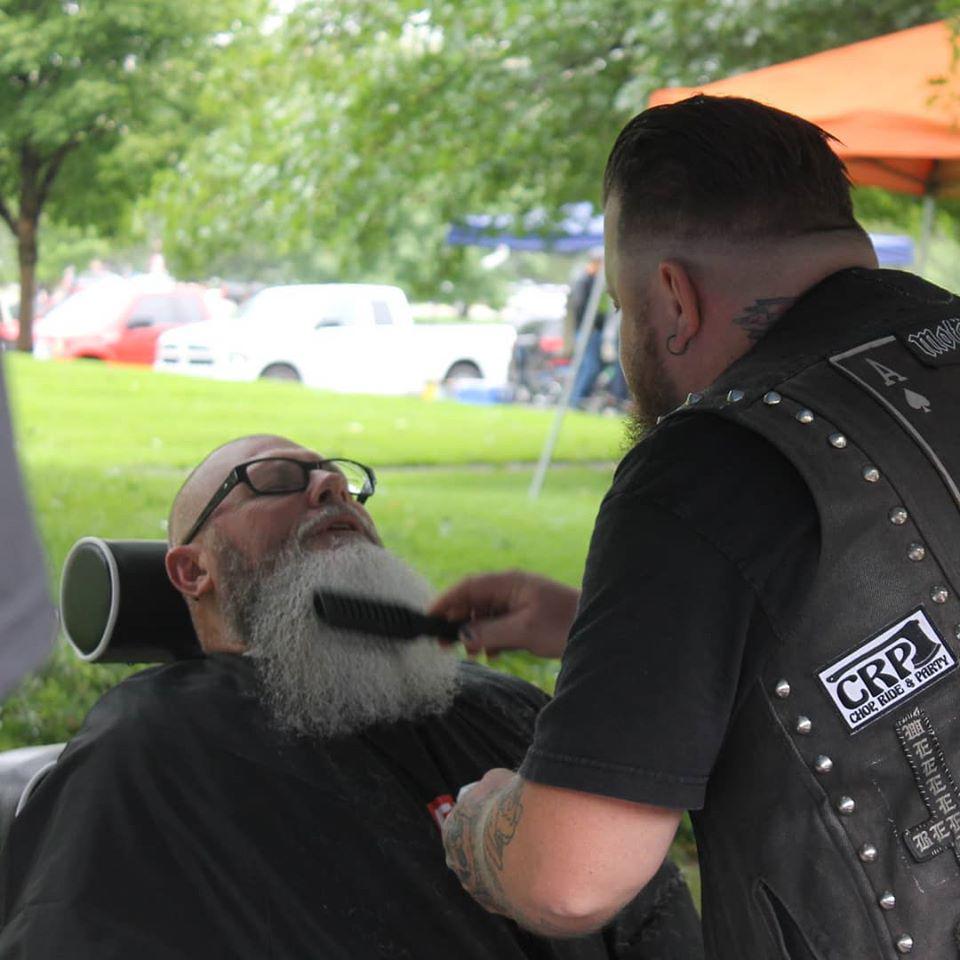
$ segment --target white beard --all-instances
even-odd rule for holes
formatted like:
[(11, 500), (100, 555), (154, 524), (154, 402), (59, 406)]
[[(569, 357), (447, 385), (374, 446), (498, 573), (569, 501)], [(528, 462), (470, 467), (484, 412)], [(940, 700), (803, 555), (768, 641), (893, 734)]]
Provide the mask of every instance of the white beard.
[(413, 719), (445, 712), (452, 704), (457, 688), (457, 657), (439, 646), (435, 639), (395, 640), (335, 628), (319, 620), (313, 609), (313, 592), (319, 587), (367, 598), (405, 604), (422, 612), (434, 594), (427, 581), (403, 561), (385, 549), (357, 536), (332, 549), (304, 551), (296, 540), (265, 564), (266, 571), (251, 569), (230, 550), (222, 563), (222, 605), (224, 614), (254, 660), (261, 681), (265, 703), (279, 728), (300, 734), (327, 738), (349, 734), (374, 724)]

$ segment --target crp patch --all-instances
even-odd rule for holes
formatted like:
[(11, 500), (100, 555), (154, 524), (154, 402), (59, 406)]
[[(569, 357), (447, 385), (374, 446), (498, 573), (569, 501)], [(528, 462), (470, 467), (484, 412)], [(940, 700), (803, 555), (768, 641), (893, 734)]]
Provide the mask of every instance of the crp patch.
[(819, 672), (820, 680), (850, 730), (857, 731), (933, 684), (957, 667), (957, 660), (921, 607), (863, 642), (854, 649)]

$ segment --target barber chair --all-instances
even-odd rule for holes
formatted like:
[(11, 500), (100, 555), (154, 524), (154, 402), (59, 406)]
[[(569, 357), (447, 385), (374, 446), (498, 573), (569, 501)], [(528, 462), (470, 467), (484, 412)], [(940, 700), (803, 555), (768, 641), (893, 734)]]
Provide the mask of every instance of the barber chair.
[[(168, 581), (163, 563), (168, 544), (161, 540), (106, 540), (89, 536), (78, 541), (68, 554), (62, 572), (60, 606), (62, 624), (69, 644), (79, 658), (90, 663), (157, 663), (202, 656), (184, 600)], [(14, 749), (0, 753), (0, 847), (14, 819), (44, 776), (55, 764), (64, 743)]]
[(86, 662), (158, 663), (203, 656), (184, 601), (169, 581), (163, 564), (168, 545), (162, 540), (106, 540), (87, 536), (76, 543), (66, 558), (61, 581), (61, 616), (67, 640), (79, 657)]

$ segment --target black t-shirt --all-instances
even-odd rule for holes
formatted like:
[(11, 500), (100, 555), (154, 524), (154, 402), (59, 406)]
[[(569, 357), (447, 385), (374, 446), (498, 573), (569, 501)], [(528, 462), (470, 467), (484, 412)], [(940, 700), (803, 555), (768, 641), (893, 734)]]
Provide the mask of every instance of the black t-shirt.
[[(442, 716), (378, 726), (361, 733), (324, 741), (290, 736), (271, 727), (257, 696), (256, 676), (250, 659), (217, 655), (141, 672), (102, 697), (15, 823), (0, 860), (2, 920), (0, 956), (36, 960), (173, 960), (177, 958), (275, 960), (455, 957), (459, 960), (525, 958), (590, 960), (609, 956), (604, 936), (556, 944), (536, 938), (476, 905), (446, 866), (438, 819), (461, 785), (476, 780), (491, 766), (516, 766), (529, 742), (535, 717), (546, 697), (518, 679), (465, 663), (455, 705)], [(688, 897), (670, 864), (655, 895), (670, 900), (668, 927), (679, 943), (699, 933)], [(626, 943), (656, 914), (650, 897), (636, 915), (623, 917), (617, 938)], [(684, 955), (639, 952), (636, 957)]]
[(540, 714), (533, 743), (520, 772), (536, 782), (677, 809), (700, 809), (703, 804), (707, 781), (742, 692), (756, 676), (775, 638), (772, 628), (799, 601), (814, 575), (819, 551), (819, 523), (814, 501), (794, 467), (765, 439), (718, 416), (702, 413), (670, 417), (625, 457), (600, 508), (587, 559), (582, 596), (553, 700)]

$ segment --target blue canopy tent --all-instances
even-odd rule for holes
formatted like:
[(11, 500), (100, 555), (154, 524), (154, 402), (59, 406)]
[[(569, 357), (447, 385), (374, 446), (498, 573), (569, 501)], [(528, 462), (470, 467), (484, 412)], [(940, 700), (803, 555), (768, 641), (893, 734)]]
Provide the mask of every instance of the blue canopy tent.
[[(492, 248), (506, 247), (514, 251), (571, 254), (583, 253), (603, 246), (603, 215), (597, 213), (589, 201), (563, 206), (560, 220), (550, 220), (543, 211), (535, 211), (520, 220), (511, 215), (471, 215), (448, 229), (447, 243), (453, 245), (468, 245)], [(569, 402), (574, 382), (584, 355), (598, 305), (604, 289), (604, 281), (602, 271), (594, 284), (576, 342), (566, 382), (559, 401), (553, 425), (545, 443), (529, 492), (533, 500), (539, 496)], [(909, 266), (914, 262), (914, 242), (909, 236), (889, 234), (869, 234), (880, 263), (884, 267)]]
[(552, 252), (562, 254), (578, 254), (603, 245), (603, 215), (595, 212), (591, 202), (564, 205), (562, 210), (563, 216), (558, 222), (551, 222), (542, 211), (535, 211), (522, 219), (519, 224), (513, 215), (472, 215), (465, 217), (462, 223), (452, 225), (448, 231), (447, 243), (453, 245), (470, 245), (494, 248), (505, 245), (512, 250), (527, 252)]
[[(592, 203), (583, 202), (565, 205), (562, 209), (562, 218), (552, 223), (542, 211), (535, 211), (517, 222), (517, 218), (511, 215), (468, 215), (462, 222), (449, 227), (447, 238), (447, 244), (493, 248), (505, 246), (512, 250), (522, 252), (551, 252), (561, 254), (578, 254), (603, 246), (603, 215), (595, 212)], [(915, 256), (914, 242), (910, 236), (881, 233), (870, 233), (881, 267), (912, 266)]]

